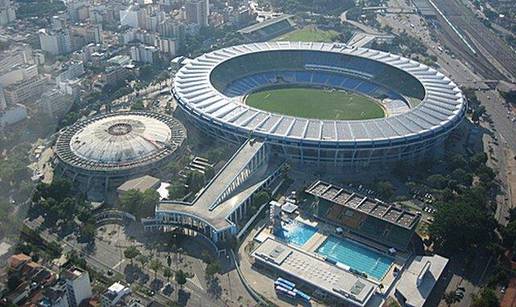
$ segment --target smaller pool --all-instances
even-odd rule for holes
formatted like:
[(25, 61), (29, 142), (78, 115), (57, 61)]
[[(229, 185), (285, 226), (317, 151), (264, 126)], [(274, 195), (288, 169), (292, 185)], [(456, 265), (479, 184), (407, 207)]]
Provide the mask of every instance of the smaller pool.
[(279, 238), (289, 243), (294, 244), (298, 246), (302, 246), (317, 232), (317, 228), (308, 225), (300, 222), (295, 221), (291, 223), (283, 226), (282, 230), (278, 231), (275, 235)]
[(352, 240), (333, 236), (331, 236), (318, 248), (317, 253), (318, 253), (358, 271), (366, 273), (370, 277), (378, 281), (381, 281), (389, 269), (394, 259)]

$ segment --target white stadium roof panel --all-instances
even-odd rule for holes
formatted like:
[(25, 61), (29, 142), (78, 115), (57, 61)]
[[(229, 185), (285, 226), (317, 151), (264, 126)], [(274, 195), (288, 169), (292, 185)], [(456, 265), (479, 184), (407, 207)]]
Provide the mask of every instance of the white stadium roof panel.
[[(271, 137), (314, 140), (322, 142), (354, 142), (358, 140), (381, 141), (429, 133), (434, 130), (438, 131), (450, 121), (459, 122), (462, 118), (465, 106), (460, 89), (447, 77), (432, 68), (409, 59), (379, 51), (362, 48), (350, 48), (343, 44), (336, 44), (301, 42), (271, 42), (267, 43), (254, 43), (226, 48), (202, 55), (181, 68), (175, 78), (174, 93), (180, 104), (188, 109), (193, 108), (202, 114), (203, 118), (217, 120), (232, 126), (243, 134), (251, 130), (256, 130)], [(420, 104), (406, 112), (381, 119), (338, 121), (298, 118), (276, 114), (256, 109), (244, 104), (239, 100), (236, 91), (228, 92), (233, 98), (224, 95), (212, 85), (210, 76), (215, 68), (236, 57), (275, 50), (327, 52), (365, 58), (397, 68), (416, 78), (424, 89), (425, 95)], [(237, 86), (245, 90), (260, 86), (258, 78), (247, 78), (243, 81), (243, 75)], [(250, 75), (253, 71), (253, 63), (249, 63), (249, 67), (245, 66), (246, 73)], [(275, 59), (263, 58), (269, 62)], [(375, 65), (372, 61), (368, 66)]]

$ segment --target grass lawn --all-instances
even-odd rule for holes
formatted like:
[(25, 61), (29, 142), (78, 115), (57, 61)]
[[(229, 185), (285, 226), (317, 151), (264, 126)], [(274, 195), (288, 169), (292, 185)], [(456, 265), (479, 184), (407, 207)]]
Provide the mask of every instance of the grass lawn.
[(276, 41), (294, 41), (315, 42), (332, 42), (338, 37), (338, 32), (331, 30), (320, 30), (314, 27), (307, 27), (292, 31), (274, 39)]
[(246, 104), (252, 107), (274, 113), (306, 118), (310, 118), (336, 120), (354, 120), (380, 118), (385, 116), (383, 109), (377, 102), (370, 98), (350, 92), (342, 91), (333, 91), (315, 88), (295, 88), (279, 88), (267, 89), (250, 94), (246, 100)]

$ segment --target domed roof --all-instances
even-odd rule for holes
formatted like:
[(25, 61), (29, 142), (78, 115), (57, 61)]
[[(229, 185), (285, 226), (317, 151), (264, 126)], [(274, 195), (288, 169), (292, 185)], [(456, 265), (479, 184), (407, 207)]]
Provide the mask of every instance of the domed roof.
[(171, 142), (171, 130), (168, 125), (158, 119), (141, 115), (121, 115), (104, 118), (91, 123), (80, 130), (71, 138), (70, 145), (71, 151), (78, 156), (87, 160), (104, 163), (116, 163), (133, 161), (141, 159), (160, 151)]
[(186, 138), (186, 131), (183, 125), (172, 117), (163, 114), (147, 112), (123, 112), (104, 114), (81, 121), (66, 129), (61, 132), (56, 142), (55, 151), (60, 161), (79, 168), (95, 171), (104, 171), (128, 169), (156, 162), (169, 156), (178, 149)]

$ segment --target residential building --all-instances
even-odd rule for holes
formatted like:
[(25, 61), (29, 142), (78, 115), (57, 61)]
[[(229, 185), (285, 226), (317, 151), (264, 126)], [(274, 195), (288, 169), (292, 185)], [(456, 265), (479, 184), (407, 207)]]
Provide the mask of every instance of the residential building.
[(24, 44), (18, 45), (11, 47), (7, 50), (1, 53), (0, 54), (0, 73), (6, 72), (11, 70), (16, 67), (22, 64), (34, 64), (32, 49), (29, 45)]
[(63, 82), (63, 81), (75, 79), (79, 77), (85, 73), (84, 66), (82, 61), (73, 61), (69, 63), (64, 67), (63, 67), (62, 71), (56, 78), (56, 83)]
[(133, 65), (129, 64), (124, 66), (114, 65), (107, 67), (105, 72), (101, 76), (101, 77), (96, 80), (93, 85), (93, 89), (98, 92), (102, 92), (103, 88), (108, 85), (113, 86), (128, 79), (131, 76), (135, 75), (136, 73)]
[(72, 43), (69, 29), (64, 29), (51, 31), (46, 29), (41, 29), (39, 32), (39, 37), (40, 41), (41, 49), (53, 55), (60, 55), (70, 53), (72, 50)]
[(4, 111), (7, 107), (7, 103), (5, 97), (4, 90), (1, 84), (0, 85), (0, 112)]
[(130, 288), (118, 282), (117, 282), (113, 284), (101, 295), (101, 307), (115, 306), (123, 297), (127, 295), (131, 292)]
[(207, 27), (209, 24), (209, 20), (208, 18), (210, 14), (209, 7), (209, 0), (190, 0), (185, 3), (185, 15), (187, 23), (190, 23), (198, 25), (202, 27)]
[(131, 64), (131, 60), (130, 56), (124, 55), (117, 55), (107, 60), (107, 63), (118, 66), (123, 66)]
[(58, 280), (56, 284), (45, 291), (44, 298), (39, 302), (39, 306), (44, 307), (69, 307), (66, 286), (66, 282), (63, 280)]
[(120, 10), (119, 14), (120, 16), (120, 24), (123, 26), (127, 26), (135, 28), (142, 27), (139, 25), (143, 24), (143, 17), (144, 11), (140, 9), (141, 8), (137, 5), (130, 5), (129, 7), (123, 10)]
[(41, 94), (45, 91), (45, 86), (49, 78), (39, 75), (35, 77), (30, 79), (26, 79), (13, 84), (3, 89), (7, 105), (13, 105), (19, 103), (29, 103), (37, 100)]
[(139, 62), (151, 64), (155, 63), (158, 57), (158, 51), (157, 47), (140, 44), (141, 45), (131, 47), (130, 51), (131, 53), (131, 59), (137, 62)]
[(10, 0), (3, 0), (1, 1), (0, 2), (0, 26), (2, 26), (12, 22), (16, 19), (16, 15), (15, 8), (11, 6), (11, 4)]
[(62, 278), (65, 280), (68, 299), (68, 303), (70, 307), (74, 307), (78, 306), (83, 301), (91, 297), (92, 295), (91, 281), (90, 280), (89, 273), (85, 270), (76, 267), (72, 267), (62, 273)]
[(175, 56), (177, 51), (177, 46), (176, 39), (168, 38), (157, 37), (156, 42), (155, 40), (155, 45), (159, 50), (162, 53), (167, 55), (167, 57), (171, 58)]
[(8, 71), (0, 72), (0, 85), (6, 87), (20, 81), (33, 78), (38, 75), (38, 68), (36, 64), (19, 64)]
[(62, 93), (70, 96), (75, 100), (80, 97), (79, 96), (81, 91), (82, 84), (81, 86), (82, 80), (83, 79), (73, 79), (69, 80), (66, 80), (61, 82), (57, 84), (58, 88), (61, 92)]
[(82, 24), (77, 25), (79, 26), (74, 26), (70, 27), (70, 30), (73, 50), (77, 50), (90, 43), (95, 43), (97, 44), (102, 43), (102, 37), (101, 33), (102, 29), (102, 25)]
[(53, 89), (44, 93), (38, 101), (38, 105), (39, 111), (48, 115), (56, 119), (62, 118), (69, 110), (73, 104), (73, 96), (66, 94), (62, 92), (58, 89)]
[(177, 40), (181, 41), (184, 39), (185, 29), (184, 25), (181, 23), (172, 18), (168, 18), (163, 20), (158, 24), (157, 31), (161, 36), (166, 37), (176, 38)]

